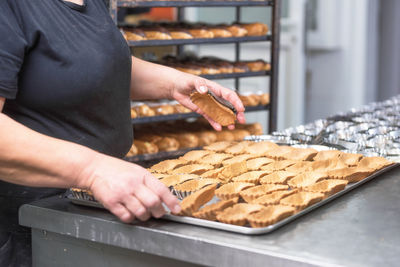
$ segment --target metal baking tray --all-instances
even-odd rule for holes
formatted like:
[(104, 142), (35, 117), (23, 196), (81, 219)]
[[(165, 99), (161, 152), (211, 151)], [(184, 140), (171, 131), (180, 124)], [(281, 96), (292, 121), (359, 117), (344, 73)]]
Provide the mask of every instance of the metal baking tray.
[[(260, 228), (252, 228), (249, 226), (239, 226), (233, 225), (212, 221), (189, 217), (181, 216), (176, 216), (171, 214), (167, 214), (162, 217), (162, 219), (188, 224), (221, 230), (243, 234), (248, 235), (255, 235), (266, 234), (271, 232), (290, 222), (327, 203), (360, 186), (365, 183), (382, 174), (400, 165), (397, 163), (387, 167), (378, 171), (364, 179), (358, 182), (347, 185), (345, 189), (297, 213), (291, 216), (272, 225), (266, 227)], [(71, 195), (66, 196), (71, 200), (71, 202), (76, 204), (81, 205), (99, 208), (103, 208), (101, 204), (97, 202), (93, 201), (83, 200), (75, 198)]]

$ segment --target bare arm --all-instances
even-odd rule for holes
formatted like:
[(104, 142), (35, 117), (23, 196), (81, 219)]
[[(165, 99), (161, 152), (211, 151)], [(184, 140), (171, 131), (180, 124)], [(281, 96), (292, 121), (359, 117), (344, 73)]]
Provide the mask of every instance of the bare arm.
[[(190, 100), (189, 96), (193, 91), (197, 91), (201, 93), (206, 93), (210, 89), (218, 96), (223, 98), (232, 103), (238, 112), (237, 118), (240, 123), (245, 123), (244, 110), (244, 106), (235, 92), (216, 83), (197, 76), (181, 72), (171, 68), (156, 64), (144, 61), (133, 56), (132, 61), (131, 97), (132, 100), (155, 99), (165, 98), (168, 99), (174, 99), (190, 109), (204, 116), (216, 130), (220, 130), (221, 126), (206, 115), (194, 104)], [(233, 125), (228, 128), (233, 129)]]
[[(0, 179), (11, 183), (39, 187), (55, 187), (62, 188), (75, 187), (92, 190), (96, 198), (107, 208), (125, 222), (131, 222), (135, 217), (145, 221), (151, 215), (159, 217), (165, 213), (161, 205), (162, 201), (173, 210), (178, 210), (176, 198), (172, 196), (166, 187), (142, 167), (99, 153), (80, 145), (43, 135), (24, 126), (0, 112)], [(0, 97), (0, 106), (2, 111), (5, 100)]]

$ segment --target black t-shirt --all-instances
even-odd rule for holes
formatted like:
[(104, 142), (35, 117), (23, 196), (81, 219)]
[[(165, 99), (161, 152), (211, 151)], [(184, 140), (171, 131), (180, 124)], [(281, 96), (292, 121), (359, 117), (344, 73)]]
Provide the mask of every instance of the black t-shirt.
[[(130, 148), (133, 136), (130, 115), (129, 89), (131, 74), (131, 61), (130, 50), (122, 36), (110, 17), (103, 0), (86, 0), (83, 6), (60, 0), (0, 0), (0, 96), (5, 97), (6, 101), (3, 112), (13, 119), (38, 132), (54, 137), (84, 145), (100, 152), (121, 158)], [(0, 182), (0, 195), (18, 195), (15, 190), (22, 193), (41, 191), (37, 189), (20, 187)]]
[(12, 118), (34, 130), (47, 135), (81, 144), (101, 152), (118, 157), (124, 156), (132, 143), (132, 128), (130, 120), (129, 88), (131, 72), (131, 60), (129, 48), (109, 15), (103, 0), (86, 0), (83, 6), (60, 0), (0, 0), (0, 95), (7, 98), (3, 112)]

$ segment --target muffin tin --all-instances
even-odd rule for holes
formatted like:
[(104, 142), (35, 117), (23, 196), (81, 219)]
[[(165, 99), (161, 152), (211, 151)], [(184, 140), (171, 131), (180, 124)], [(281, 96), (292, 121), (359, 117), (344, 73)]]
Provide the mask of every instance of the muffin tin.
[(400, 95), (385, 101), (372, 103), (364, 106), (358, 109), (352, 109), (346, 113), (340, 113), (325, 119), (318, 120), (308, 124), (290, 128), (277, 132), (273, 132), (271, 136), (253, 137), (248, 137), (247, 140), (267, 140), (276, 141), (288, 144), (321, 144), (352, 153), (360, 153), (366, 156), (381, 156), (400, 163)]

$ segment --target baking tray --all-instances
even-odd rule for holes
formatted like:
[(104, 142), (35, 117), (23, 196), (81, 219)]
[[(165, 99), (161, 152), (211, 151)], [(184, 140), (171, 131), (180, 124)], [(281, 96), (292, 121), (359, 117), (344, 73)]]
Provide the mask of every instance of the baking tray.
[[(188, 224), (210, 228), (232, 232), (237, 233), (248, 235), (256, 235), (265, 234), (269, 233), (294, 220), (302, 216), (319, 207), (324, 205), (369, 181), (378, 176), (400, 165), (398, 162), (394, 164), (378, 171), (364, 179), (358, 182), (347, 185), (345, 189), (321, 201), (312, 205), (301, 211), (291, 216), (272, 225), (266, 227), (260, 228), (253, 228), (245, 226), (239, 226), (222, 223), (218, 222), (183, 216), (177, 216), (170, 214), (166, 214), (161, 218), (171, 221)], [(79, 199), (76, 198), (71, 195), (66, 196), (75, 204), (99, 208), (103, 208), (101, 204), (97, 202)]]

